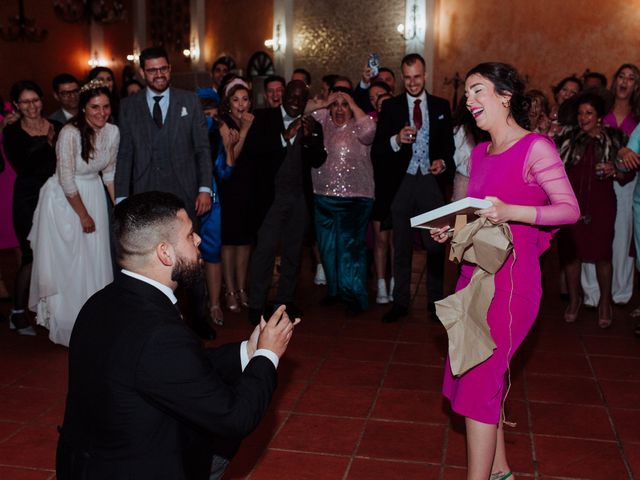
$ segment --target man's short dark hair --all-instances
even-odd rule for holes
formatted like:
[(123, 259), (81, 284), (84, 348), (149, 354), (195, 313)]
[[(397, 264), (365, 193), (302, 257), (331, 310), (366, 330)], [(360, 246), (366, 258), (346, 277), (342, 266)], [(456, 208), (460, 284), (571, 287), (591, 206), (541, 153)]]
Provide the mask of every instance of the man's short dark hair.
[(385, 82), (381, 80), (377, 80), (373, 82), (372, 82), (369, 88), (372, 89), (370, 88), (376, 87), (381, 88), (387, 93), (392, 94), (391, 87)]
[(336, 83), (340, 81), (345, 82), (349, 84), (351, 90), (353, 90), (353, 84), (350, 78), (346, 76), (342, 75), (336, 75), (335, 79), (332, 86), (330, 88), (332, 91)]
[(294, 68), (293, 74), (298, 73), (303, 74), (305, 77), (305, 82), (308, 86), (311, 85), (311, 76), (309, 72), (306, 69), (302, 68), (296, 68), (295, 70)]
[(405, 65), (409, 66), (413, 65), (417, 62), (420, 62), (426, 69), (426, 64), (424, 58), (420, 55), (416, 53), (412, 53), (404, 56), (401, 62), (401, 66)]
[(334, 84), (339, 75), (335, 74), (327, 74), (329, 75), (324, 75), (321, 80), (323, 82), (328, 85), (329, 88), (333, 87)]
[(141, 255), (145, 255), (156, 246), (159, 237), (167, 237), (176, 218), (178, 211), (185, 208), (184, 202), (174, 194), (156, 191), (152, 191), (133, 195), (120, 202), (114, 209), (113, 216), (113, 233), (115, 241), (116, 257), (119, 263), (128, 258)]
[(158, 58), (165, 58), (169, 64), (169, 57), (165, 49), (162, 47), (153, 46), (155, 47), (149, 47), (144, 49), (141, 53), (139, 57), (140, 66), (144, 71), (145, 65), (145, 61)]
[(282, 76), (276, 75), (272, 75), (265, 78), (263, 83), (265, 91), (268, 87), (268, 84), (272, 82), (279, 82), (282, 84), (283, 88), (286, 88), (286, 81)]
[(66, 73), (62, 73), (57, 75), (53, 78), (52, 85), (53, 91), (58, 94), (59, 88), (62, 84), (71, 83), (76, 83), (79, 87), (80, 83), (72, 74)]
[(387, 67), (382, 67), (380, 68), (379, 69), (379, 73), (384, 72), (388, 72), (395, 80), (395, 76), (394, 71)]
[(213, 64), (211, 70), (212, 73), (218, 65), (224, 65), (230, 70), (232, 66), (232, 64), (231, 57), (227, 56), (220, 56)]

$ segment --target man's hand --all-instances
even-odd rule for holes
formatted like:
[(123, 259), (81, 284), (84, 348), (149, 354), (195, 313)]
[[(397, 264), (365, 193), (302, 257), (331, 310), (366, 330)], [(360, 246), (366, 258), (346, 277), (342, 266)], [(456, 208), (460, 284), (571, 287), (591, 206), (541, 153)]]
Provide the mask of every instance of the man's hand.
[(403, 144), (413, 144), (416, 140), (416, 133), (417, 135), (416, 129), (408, 125), (403, 127), (400, 131), (396, 136), (396, 142), (398, 145)]
[(294, 326), (301, 322), (298, 318), (292, 323), (285, 311), (285, 306), (281, 305), (274, 313), (259, 334), (257, 345), (257, 349), (267, 349), (274, 352), (280, 359), (285, 352), (294, 330)]
[(442, 173), (446, 170), (446, 165), (443, 159), (438, 159), (433, 161), (432, 161), (430, 166), (429, 168), (429, 172), (434, 175), (438, 175)]
[(308, 137), (311, 135), (315, 121), (311, 115), (304, 115), (302, 118), (302, 124), (304, 133), (304, 137)]
[(255, 353), (258, 347), (258, 340), (262, 331), (266, 325), (266, 321), (262, 318), (260, 322), (254, 329), (251, 335), (248, 340), (247, 345), (247, 354), (249, 359), (251, 359)]
[(197, 216), (203, 215), (203, 214), (208, 212), (211, 208), (212, 203), (211, 196), (208, 192), (199, 192), (196, 198), (195, 203), (195, 207)]
[(290, 124), (287, 128), (283, 134), (283, 135), (286, 140), (290, 140), (295, 137), (298, 131), (301, 127), (302, 125), (302, 121), (300, 117), (291, 122)]

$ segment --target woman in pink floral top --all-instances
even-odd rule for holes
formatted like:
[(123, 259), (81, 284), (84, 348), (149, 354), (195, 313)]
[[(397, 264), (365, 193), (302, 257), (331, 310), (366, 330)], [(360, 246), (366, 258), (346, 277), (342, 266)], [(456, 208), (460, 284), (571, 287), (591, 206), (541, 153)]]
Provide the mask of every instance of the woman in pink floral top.
[(368, 307), (368, 296), (366, 282), (366, 261), (365, 232), (373, 203), (374, 193), (373, 169), (370, 158), (370, 147), (375, 135), (375, 122), (356, 105), (348, 88), (335, 87), (333, 93), (312, 112), (313, 117), (323, 126), (324, 141), (328, 156), (323, 166), (313, 171), (312, 177), (314, 193), (316, 233), (328, 286), (327, 302), (344, 301), (350, 313), (357, 314)]

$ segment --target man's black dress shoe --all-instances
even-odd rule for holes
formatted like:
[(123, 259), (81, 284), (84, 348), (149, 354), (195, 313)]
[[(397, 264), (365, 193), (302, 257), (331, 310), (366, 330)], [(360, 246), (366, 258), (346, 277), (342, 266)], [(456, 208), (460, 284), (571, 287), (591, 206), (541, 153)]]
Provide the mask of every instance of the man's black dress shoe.
[(399, 319), (408, 315), (408, 308), (398, 305), (394, 303), (390, 310), (383, 315), (382, 320), (383, 323), (393, 323), (401, 320)]

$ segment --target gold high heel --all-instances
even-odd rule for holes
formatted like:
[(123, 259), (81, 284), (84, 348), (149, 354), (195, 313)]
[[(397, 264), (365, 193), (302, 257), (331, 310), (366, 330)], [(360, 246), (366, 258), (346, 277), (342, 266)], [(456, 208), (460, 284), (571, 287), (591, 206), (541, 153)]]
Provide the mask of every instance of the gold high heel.
[(243, 289), (239, 289), (237, 293), (240, 301), (241, 306), (245, 308), (249, 308), (249, 300), (247, 292)]
[(580, 308), (581, 308), (583, 302), (581, 297), (579, 300), (578, 306), (575, 312), (576, 313), (570, 313), (570, 305), (568, 306), (567, 307), (564, 313), (564, 318), (565, 322), (569, 323), (573, 323), (577, 320)]
[(215, 304), (217, 305), (211, 305), (210, 310), (210, 315), (212, 320), (215, 325), (219, 326), (223, 326), (224, 324), (223, 312), (220, 306), (221, 305)]
[(612, 324), (613, 318), (612, 307), (610, 306), (608, 310), (609, 310), (609, 318), (601, 318), (600, 315), (600, 309), (598, 309), (599, 318), (598, 319), (598, 325), (601, 329), (605, 329), (610, 327)]
[(237, 293), (232, 291), (225, 292), (225, 296), (227, 307), (230, 311), (235, 313), (240, 312), (241, 308), (239, 304), (238, 303), (238, 298)]

